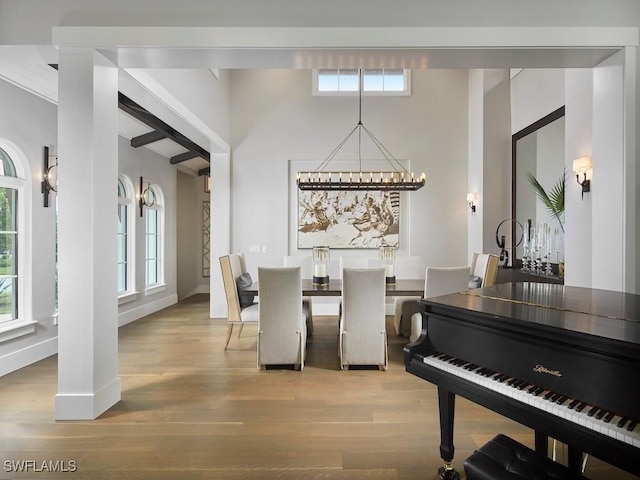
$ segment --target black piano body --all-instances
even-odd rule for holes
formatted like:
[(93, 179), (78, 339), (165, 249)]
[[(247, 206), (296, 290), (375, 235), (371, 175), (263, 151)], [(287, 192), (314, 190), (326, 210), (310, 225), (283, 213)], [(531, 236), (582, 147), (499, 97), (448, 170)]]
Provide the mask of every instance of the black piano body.
[(441, 456), (449, 468), (454, 455), (453, 434), (455, 396), (459, 395), (533, 429), (536, 433), (536, 450), (546, 450), (546, 439), (550, 437), (569, 445), (569, 467), (577, 470), (582, 451), (636, 475), (640, 475), (640, 448), (532, 406), (426, 364), (424, 358), (437, 352), (466, 361), (583, 402), (630, 419), (640, 420), (640, 296), (609, 291), (549, 284), (523, 282), (501, 284), (490, 287), (420, 300), (423, 319), (422, 337), (404, 348), (404, 360), (407, 371), (438, 386), (441, 432)]

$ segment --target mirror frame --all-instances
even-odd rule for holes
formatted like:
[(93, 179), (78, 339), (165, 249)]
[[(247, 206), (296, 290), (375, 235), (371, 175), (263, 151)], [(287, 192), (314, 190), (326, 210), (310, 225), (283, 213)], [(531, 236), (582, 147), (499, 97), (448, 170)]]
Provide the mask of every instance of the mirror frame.
[[(556, 120), (565, 116), (565, 105), (554, 111), (512, 135), (512, 142), (511, 146), (512, 154), (512, 175), (511, 198), (511, 218), (517, 220), (516, 213), (516, 198), (517, 160), (517, 141), (535, 132)], [(512, 246), (512, 253), (511, 258), (512, 266), (516, 267), (516, 261), (519, 260), (516, 255), (516, 224), (512, 222), (511, 234)]]

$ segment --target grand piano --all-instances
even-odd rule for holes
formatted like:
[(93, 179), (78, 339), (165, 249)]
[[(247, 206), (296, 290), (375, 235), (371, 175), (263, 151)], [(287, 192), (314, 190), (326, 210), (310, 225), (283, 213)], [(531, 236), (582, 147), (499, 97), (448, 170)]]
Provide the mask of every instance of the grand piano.
[(459, 478), (451, 465), (454, 455), (453, 434), (456, 394), (532, 428), (535, 432), (535, 449), (547, 455), (548, 437), (567, 444), (569, 469), (580, 471), (583, 454), (589, 454), (640, 477), (640, 296), (616, 292), (541, 283), (520, 282), (500, 284), (490, 287), (419, 300), (423, 321), (422, 336), (403, 350), (406, 371), (436, 385), (438, 389), (441, 437), (440, 453), (445, 465), (438, 471), (441, 479)]

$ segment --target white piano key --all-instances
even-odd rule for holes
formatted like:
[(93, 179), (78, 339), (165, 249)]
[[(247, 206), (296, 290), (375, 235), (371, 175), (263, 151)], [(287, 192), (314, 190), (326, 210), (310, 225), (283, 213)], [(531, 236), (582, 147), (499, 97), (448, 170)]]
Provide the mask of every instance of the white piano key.
[(572, 399), (567, 399), (559, 404), (543, 397), (550, 391), (546, 390), (537, 395), (528, 392), (529, 386), (520, 389), (508, 384), (510, 379), (500, 382), (495, 378), (501, 374), (486, 376), (479, 373), (477, 367), (474, 371), (464, 368), (465, 365), (456, 365), (448, 358), (442, 355), (424, 356), (424, 363), (441, 370), (526, 404), (587, 428), (636, 447), (640, 447), (640, 423), (630, 432), (626, 430), (626, 426), (622, 427), (616, 426), (622, 417), (616, 415), (608, 422), (604, 421), (604, 416), (599, 420), (594, 415), (590, 417), (588, 413), (592, 406), (587, 406), (581, 411), (569, 408)]

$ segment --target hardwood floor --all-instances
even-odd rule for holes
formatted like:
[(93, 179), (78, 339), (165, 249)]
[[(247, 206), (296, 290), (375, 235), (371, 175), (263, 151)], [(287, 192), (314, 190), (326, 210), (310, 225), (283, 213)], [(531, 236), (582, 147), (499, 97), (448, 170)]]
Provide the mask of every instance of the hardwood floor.
[[(224, 320), (208, 318), (208, 296), (197, 296), (119, 329), (120, 371), (123, 400), (95, 421), (61, 422), (53, 421), (53, 404), (56, 391), (57, 361), (56, 356), (0, 378), (0, 479), (138, 479), (142, 480), (211, 479), (396, 479), (400, 480), (436, 478), (439, 465), (439, 427), (435, 387), (403, 371), (402, 348), (406, 340), (394, 335), (390, 316), (388, 320), (390, 365), (387, 371), (363, 370), (340, 371), (337, 353), (337, 317), (316, 317), (314, 335), (309, 338), (307, 362), (302, 372), (285, 369), (256, 370), (256, 326), (246, 326), (240, 339), (233, 335), (227, 351), (223, 350), (226, 327)], [(462, 473), (462, 460), (500, 431), (531, 447), (534, 440), (529, 429), (462, 399), (457, 399), (455, 467)], [(38, 465), (59, 461), (58, 469), (75, 465), (77, 472), (16, 473), (6, 467), (31, 459)], [(634, 477), (590, 458), (586, 474), (593, 479), (625, 479)]]

